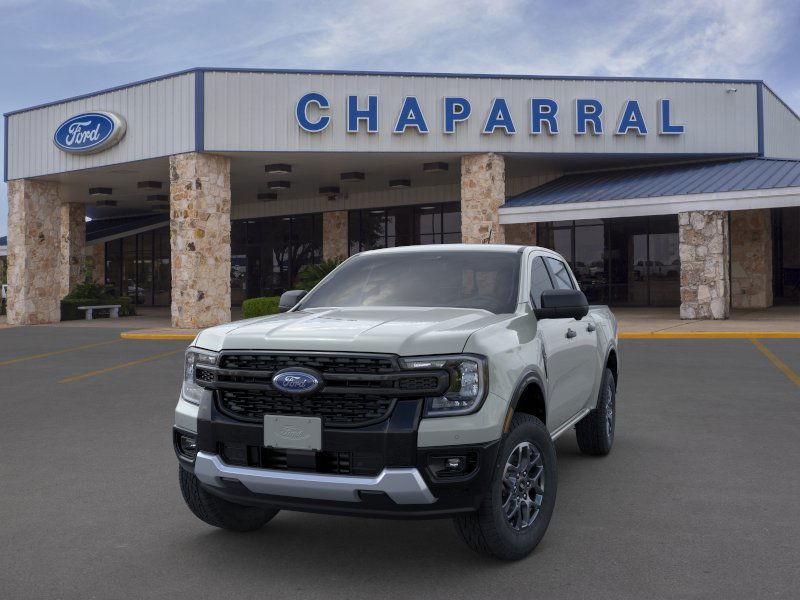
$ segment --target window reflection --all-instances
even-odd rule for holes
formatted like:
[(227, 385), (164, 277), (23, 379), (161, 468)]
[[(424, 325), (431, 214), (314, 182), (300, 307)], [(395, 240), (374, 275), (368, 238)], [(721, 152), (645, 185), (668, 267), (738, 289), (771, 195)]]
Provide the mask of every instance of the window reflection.
[(459, 202), (416, 206), (398, 207), (386, 209), (366, 209), (349, 211), (349, 249), (351, 255), (362, 251), (380, 248), (421, 244), (461, 243), (460, 212)]

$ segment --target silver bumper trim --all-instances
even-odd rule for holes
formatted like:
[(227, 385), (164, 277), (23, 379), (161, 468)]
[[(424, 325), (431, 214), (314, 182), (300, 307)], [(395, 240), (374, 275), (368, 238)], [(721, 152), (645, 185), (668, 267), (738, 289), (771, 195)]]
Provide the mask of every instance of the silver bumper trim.
[(239, 481), (252, 493), (312, 499), (351, 502), (360, 502), (359, 491), (384, 492), (397, 504), (431, 504), (436, 501), (417, 468), (386, 468), (375, 477), (305, 473), (232, 466), (223, 462), (218, 455), (200, 451), (195, 459), (195, 475), (203, 484), (222, 488), (222, 479)]

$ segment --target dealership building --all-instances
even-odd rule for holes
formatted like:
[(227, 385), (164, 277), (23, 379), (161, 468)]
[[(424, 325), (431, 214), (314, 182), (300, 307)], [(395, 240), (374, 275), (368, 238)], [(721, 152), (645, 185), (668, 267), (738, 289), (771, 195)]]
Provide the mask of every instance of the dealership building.
[(8, 254), (8, 322), (14, 324), (58, 322), (60, 301), (87, 274), (146, 306), (170, 306), (174, 327), (202, 327), (230, 320), (231, 308), (249, 297), (275, 295), (292, 287), (300, 266), (379, 247), (460, 242), (534, 244), (555, 249), (568, 259), (589, 301), (614, 306), (671, 307), (684, 318), (726, 318), (731, 310), (800, 302), (800, 118), (762, 81), (208, 69), (194, 69), (5, 114), (5, 176), (9, 192)]

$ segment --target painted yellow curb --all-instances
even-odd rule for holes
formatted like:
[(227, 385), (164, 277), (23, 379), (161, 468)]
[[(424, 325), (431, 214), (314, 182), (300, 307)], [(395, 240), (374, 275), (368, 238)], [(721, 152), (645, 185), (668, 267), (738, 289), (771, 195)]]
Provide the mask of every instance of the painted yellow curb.
[(619, 332), (619, 338), (624, 339), (800, 339), (800, 332), (728, 332)]
[(169, 333), (147, 333), (123, 332), (119, 336), (124, 339), (145, 340), (182, 340), (193, 341), (197, 334)]

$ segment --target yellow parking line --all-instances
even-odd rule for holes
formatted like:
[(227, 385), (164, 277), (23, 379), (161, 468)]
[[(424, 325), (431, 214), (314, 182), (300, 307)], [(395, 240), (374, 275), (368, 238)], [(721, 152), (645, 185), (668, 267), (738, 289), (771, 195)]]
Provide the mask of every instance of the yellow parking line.
[(119, 336), (124, 339), (147, 340), (178, 340), (193, 341), (197, 334), (167, 333), (141, 333), (123, 332)]
[(107, 373), (116, 370), (138, 365), (160, 359), (172, 355), (185, 352), (183, 348), (154, 355), (140, 359), (89, 372), (65, 378), (59, 381), (60, 384), (70, 383), (91, 377)]
[(731, 332), (726, 332), (619, 332), (619, 339), (800, 339), (800, 332)]
[(8, 365), (30, 360), (45, 358), (62, 354), (106, 345), (120, 341), (121, 340), (115, 339), (113, 340), (107, 341), (83, 345), (50, 352), (27, 356), (11, 359), (0, 362), (0, 366)]
[(798, 386), (800, 386), (800, 376), (794, 372), (791, 368), (782, 361), (759, 341), (756, 339), (749, 340), (761, 351), (772, 364), (794, 383)]

